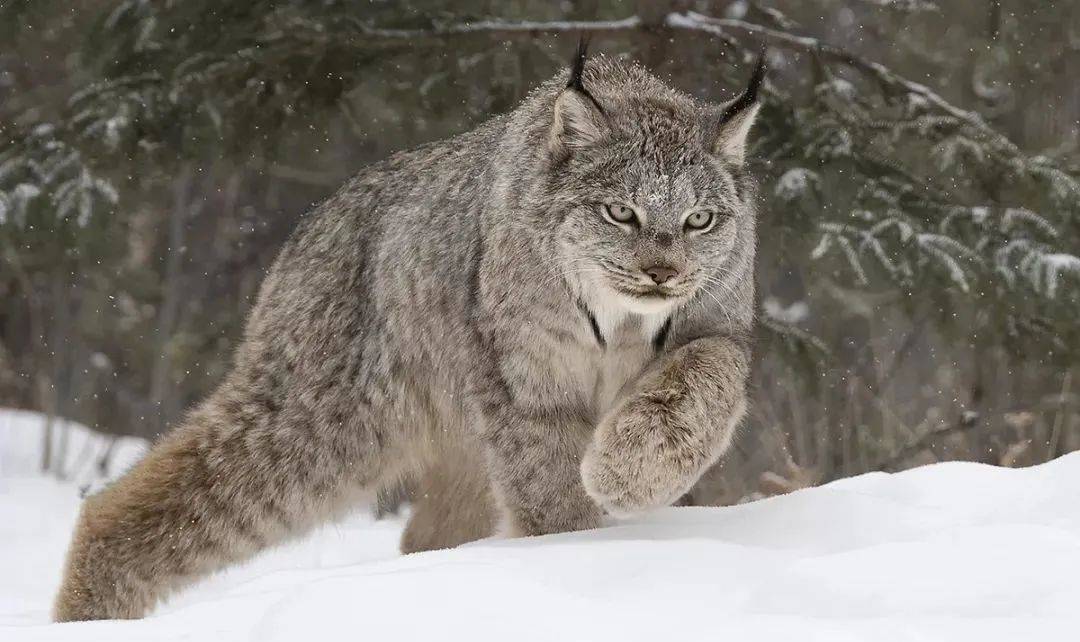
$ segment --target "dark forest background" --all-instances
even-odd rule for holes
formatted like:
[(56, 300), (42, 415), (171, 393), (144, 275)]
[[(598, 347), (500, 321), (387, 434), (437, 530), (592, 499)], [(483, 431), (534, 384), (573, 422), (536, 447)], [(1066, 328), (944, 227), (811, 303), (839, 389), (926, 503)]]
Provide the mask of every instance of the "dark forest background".
[[(59, 417), (73, 418), (104, 432), (155, 438), (212, 388), (224, 373), (263, 274), (298, 217), (364, 165), (401, 149), (461, 132), (515, 105), (530, 89), (565, 66), (581, 32), (591, 32), (593, 51), (640, 60), (678, 88), (711, 101), (732, 96), (763, 44), (771, 70), (752, 156), (761, 184), (759, 283), (761, 315), (752, 411), (733, 452), (692, 494), (699, 503), (727, 503), (872, 470), (895, 470), (947, 458), (1014, 466), (1041, 462), (1080, 447), (1080, 81), (1080, 3), (1021, 0), (530, 1), (0, 0), (0, 405), (40, 410), (57, 431)], [(61, 476), (62, 443), (44, 449), (42, 468)]]

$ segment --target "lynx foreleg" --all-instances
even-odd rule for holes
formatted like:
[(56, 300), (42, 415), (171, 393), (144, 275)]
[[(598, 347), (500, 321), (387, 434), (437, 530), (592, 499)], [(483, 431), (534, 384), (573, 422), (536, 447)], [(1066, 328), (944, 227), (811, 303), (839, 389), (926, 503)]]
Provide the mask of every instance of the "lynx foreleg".
[(749, 355), (745, 347), (730, 339), (712, 337), (693, 341), (664, 357), (643, 375), (633, 391), (601, 421), (581, 467), (582, 480), (590, 496), (612, 513), (623, 514), (657, 506), (669, 505), (690, 489), (706, 468), (716, 461), (729, 446), (736, 426), (745, 412)]
[(594, 528), (599, 525), (601, 510), (585, 493), (579, 471), (582, 453), (592, 427), (572, 412), (504, 408), (492, 420), (486, 436), (494, 494), (502, 512), (502, 522), (499, 526), (500, 534), (511, 536), (537, 535)]

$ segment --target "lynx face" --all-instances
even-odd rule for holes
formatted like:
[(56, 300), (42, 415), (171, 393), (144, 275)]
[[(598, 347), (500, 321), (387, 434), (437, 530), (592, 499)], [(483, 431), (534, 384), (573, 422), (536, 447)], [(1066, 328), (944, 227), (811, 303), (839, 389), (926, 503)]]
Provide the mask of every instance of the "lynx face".
[(647, 140), (630, 138), (585, 151), (567, 161), (564, 189), (570, 192), (568, 213), (559, 232), (564, 272), (601, 296), (613, 297), (630, 312), (655, 312), (687, 300), (704, 286), (722, 286), (718, 277), (733, 246), (741, 217), (748, 215), (731, 170), (725, 166), (725, 161), (706, 150), (700, 142), (689, 140), (684, 147), (643, 157), (639, 154)]
[(673, 91), (628, 93), (626, 78), (619, 79), (614, 89), (605, 84), (603, 61), (592, 63), (583, 75), (578, 68), (554, 104), (548, 184), (552, 199), (564, 213), (556, 238), (561, 271), (587, 298), (611, 301), (626, 312), (659, 313), (686, 301), (703, 289), (723, 290), (725, 269), (741, 225), (753, 225), (752, 191), (742, 170), (746, 138), (757, 110), (756, 91), (760, 79), (756, 73), (747, 92), (726, 106), (704, 105)]

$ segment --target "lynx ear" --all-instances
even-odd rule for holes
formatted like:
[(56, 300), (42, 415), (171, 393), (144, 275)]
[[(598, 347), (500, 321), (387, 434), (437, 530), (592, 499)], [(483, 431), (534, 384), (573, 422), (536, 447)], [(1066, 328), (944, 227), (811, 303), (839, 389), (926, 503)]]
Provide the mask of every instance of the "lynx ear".
[(746, 145), (749, 133), (754, 123), (759, 109), (758, 92), (766, 73), (764, 51), (762, 51), (748, 85), (742, 94), (722, 107), (713, 147), (713, 152), (741, 166), (745, 160)]
[(566, 86), (556, 98), (550, 135), (550, 148), (555, 153), (564, 154), (598, 143), (604, 136), (607, 129), (606, 117), (602, 108), (589, 91), (584, 87), (582, 79), (587, 54), (587, 41), (583, 38), (579, 42), (571, 70), (571, 76)]

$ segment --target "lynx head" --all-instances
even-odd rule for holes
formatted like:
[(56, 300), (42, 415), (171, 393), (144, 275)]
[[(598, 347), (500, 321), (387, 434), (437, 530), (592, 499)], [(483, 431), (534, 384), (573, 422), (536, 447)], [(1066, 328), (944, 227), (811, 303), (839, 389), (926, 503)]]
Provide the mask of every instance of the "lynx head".
[(658, 313), (684, 302), (709, 283), (719, 284), (739, 250), (740, 228), (754, 225), (753, 191), (743, 169), (747, 137), (759, 108), (757, 94), (765, 70), (760, 60), (744, 93), (724, 105), (704, 104), (672, 89), (639, 67), (606, 59), (586, 60), (584, 45), (580, 45), (566, 85), (553, 101), (548, 141), (548, 198), (565, 216), (556, 234), (561, 269), (585, 297), (601, 299), (627, 312)]

